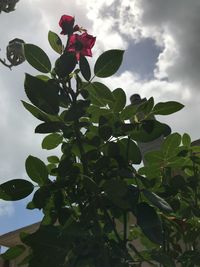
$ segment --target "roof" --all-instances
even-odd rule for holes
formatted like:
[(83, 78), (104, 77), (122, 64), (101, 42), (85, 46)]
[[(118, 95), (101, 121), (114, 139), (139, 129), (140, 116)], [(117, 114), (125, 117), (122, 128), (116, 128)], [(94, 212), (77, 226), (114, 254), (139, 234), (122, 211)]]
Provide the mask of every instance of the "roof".
[(21, 232), (32, 233), (37, 230), (40, 224), (40, 222), (38, 222), (33, 224), (32, 224), (28, 226), (24, 227), (18, 229), (7, 233), (0, 236), (0, 246), (11, 247), (22, 243), (20, 239), (20, 234)]

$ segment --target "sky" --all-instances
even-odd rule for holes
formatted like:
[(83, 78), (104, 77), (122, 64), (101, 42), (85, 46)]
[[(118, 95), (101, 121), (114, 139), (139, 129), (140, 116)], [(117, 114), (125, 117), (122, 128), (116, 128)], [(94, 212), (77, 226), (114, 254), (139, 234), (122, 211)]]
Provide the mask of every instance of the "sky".
[[(44, 49), (54, 63), (57, 57), (56, 53), (50, 48), (47, 38), (49, 29), (59, 34), (60, 30), (58, 22), (62, 14), (75, 16), (76, 23), (87, 29), (91, 35), (98, 37), (93, 52), (93, 58), (88, 59), (92, 65), (102, 52), (111, 49), (125, 49), (123, 64), (115, 76), (102, 80), (106, 85), (113, 89), (120, 87), (124, 89), (127, 95), (127, 100), (133, 93), (138, 93), (143, 97), (155, 97), (155, 102), (164, 101), (178, 101), (185, 105), (184, 109), (175, 114), (158, 119), (169, 124), (174, 132), (182, 133), (188, 132), (193, 140), (200, 138), (200, 125), (199, 121), (200, 105), (200, 74), (200, 0), (194, 0), (103, 0), (99, 1), (93, 0), (19, 0), (14, 13), (0, 13), (0, 58), (6, 58), (5, 52), (8, 42), (16, 37), (22, 39), (27, 43), (33, 43)], [(53, 152), (40, 149), (43, 136), (34, 134), (35, 127), (40, 123), (25, 110), (20, 101), (27, 100), (24, 90), (24, 73), (39, 74), (26, 62), (11, 70), (0, 64), (0, 123), (1, 127), (0, 136), (0, 183), (16, 178), (27, 179), (24, 164), (29, 154), (45, 160), (47, 156), (52, 155)], [(28, 198), (17, 202), (8, 202), (0, 201), (0, 234), (4, 233), (37, 221), (41, 219), (41, 213), (37, 211), (30, 211), (25, 209), (26, 203), (32, 198)], [(61, 36), (64, 43), (66, 37)]]

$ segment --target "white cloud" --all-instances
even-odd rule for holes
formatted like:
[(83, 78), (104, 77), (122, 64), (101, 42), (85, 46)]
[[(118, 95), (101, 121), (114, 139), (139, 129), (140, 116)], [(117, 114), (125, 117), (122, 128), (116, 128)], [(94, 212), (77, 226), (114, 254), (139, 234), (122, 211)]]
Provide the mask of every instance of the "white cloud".
[(12, 216), (14, 213), (14, 209), (13, 204), (12, 202), (8, 202), (6, 201), (0, 200), (0, 217), (5, 216)]
[[(198, 102), (199, 96), (198, 92), (200, 63), (199, 56), (199, 24), (199, 16), (200, 4), (199, 0), (168, 0), (104, 0), (100, 1), (92, 0), (64, 0), (57, 2), (53, 0), (20, 0), (14, 13), (0, 15), (1, 23), (0, 31), (1, 39), (0, 45), (2, 49), (0, 56), (3, 57), (3, 51), (8, 41), (16, 37), (22, 38), (26, 41), (39, 45), (48, 52), (51, 59), (55, 60), (56, 54), (51, 50), (47, 40), (48, 29), (60, 33), (58, 22), (61, 15), (66, 14), (74, 15), (77, 23), (88, 29), (89, 33), (97, 36), (97, 43), (93, 50), (95, 59), (102, 51), (112, 48), (125, 49), (132, 46), (135, 42), (139, 43), (146, 38), (153, 38), (162, 49), (154, 68), (155, 78), (151, 80), (142, 80), (140, 75), (129, 71), (112, 78), (106, 80), (112, 89), (119, 87), (125, 88), (128, 96), (134, 93), (139, 93), (144, 97), (154, 96), (157, 101), (177, 100), (186, 104), (185, 110), (172, 116), (174, 129), (191, 132), (194, 138), (199, 137), (195, 121), (199, 112)], [(24, 71), (33, 73), (33, 69), (26, 63), (21, 66), (14, 68), (12, 72), (0, 65), (1, 74), (0, 81), (1, 90), (0, 109), (1, 115), (0, 119), (1, 127), (0, 139), (1, 143), (0, 159), (1, 163), (0, 176), (3, 181), (7, 179), (25, 177), (24, 162), (29, 153), (43, 157), (48, 153), (40, 149), (41, 136), (33, 135), (34, 127), (38, 123), (24, 109), (20, 103), (20, 99), (26, 99), (23, 88)]]

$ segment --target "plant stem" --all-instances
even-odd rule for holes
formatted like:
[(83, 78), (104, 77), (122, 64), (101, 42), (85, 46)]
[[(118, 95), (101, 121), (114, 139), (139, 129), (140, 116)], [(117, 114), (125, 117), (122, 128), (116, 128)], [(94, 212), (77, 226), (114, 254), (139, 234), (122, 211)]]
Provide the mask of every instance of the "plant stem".
[(0, 62), (5, 66), (9, 68), (11, 71), (11, 69), (13, 65), (11, 64), (7, 64), (4, 59), (3, 61), (0, 57)]

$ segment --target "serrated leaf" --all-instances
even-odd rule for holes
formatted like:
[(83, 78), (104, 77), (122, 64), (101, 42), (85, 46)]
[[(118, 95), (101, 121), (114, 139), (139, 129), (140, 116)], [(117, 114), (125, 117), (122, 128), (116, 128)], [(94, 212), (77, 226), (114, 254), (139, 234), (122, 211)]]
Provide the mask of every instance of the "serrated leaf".
[(25, 164), (26, 170), (27, 173), (30, 178), (34, 181), (40, 185), (43, 185), (47, 183), (48, 181), (48, 171), (46, 166), (43, 161), (36, 157), (34, 157), (30, 155), (26, 160)]
[(164, 199), (160, 197), (156, 194), (145, 189), (142, 190), (142, 191), (145, 196), (153, 205), (157, 207), (161, 210), (167, 212), (173, 212), (172, 208), (171, 207)]
[(39, 47), (35, 45), (31, 44), (24, 44), (24, 49), (25, 57), (29, 64), (36, 69), (41, 72), (45, 73), (49, 73), (51, 70), (51, 63), (46, 53)]
[(58, 89), (57, 87), (52, 85), (53, 84), (47, 81), (48, 82), (46, 82), (28, 74), (26, 74), (25, 81), (25, 91), (30, 101), (37, 107), (43, 111), (49, 114), (53, 115), (57, 115), (59, 111), (59, 102)]
[(30, 182), (26, 180), (20, 179), (15, 179), (8, 181), (0, 185), (0, 199), (10, 201), (14, 201), (22, 199), (26, 197), (31, 194), (34, 188), (33, 184)]
[(52, 134), (51, 134), (45, 137), (42, 142), (42, 148), (45, 149), (50, 150), (55, 148), (62, 143), (63, 138), (60, 134), (54, 133)]
[(154, 114), (157, 115), (168, 115), (176, 112), (180, 110), (184, 107), (184, 105), (178, 102), (173, 101), (169, 101), (167, 102), (161, 102), (155, 105), (153, 111)]
[(154, 208), (152, 207), (148, 204), (144, 202), (142, 202), (137, 205), (137, 223), (141, 228), (143, 232), (151, 241), (160, 245), (162, 245), (163, 241), (162, 226), (160, 219), (157, 214)]
[(55, 32), (49, 31), (48, 35), (48, 39), (49, 43), (53, 50), (59, 54), (62, 54), (63, 47), (62, 42), (60, 38)]
[(119, 68), (122, 62), (124, 51), (125, 50), (109, 50), (100, 55), (95, 64), (94, 68), (94, 72), (97, 77), (105, 78), (106, 77), (112, 76)]
[(89, 81), (91, 77), (91, 73), (90, 66), (86, 58), (87, 57), (81, 56), (80, 58), (79, 65), (82, 76), (86, 79), (85, 80)]

